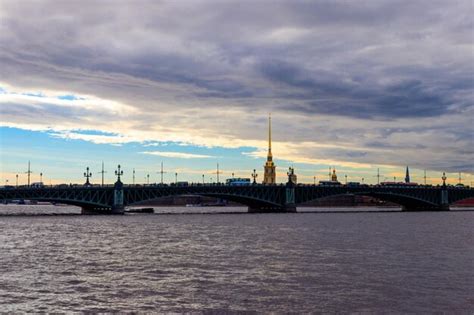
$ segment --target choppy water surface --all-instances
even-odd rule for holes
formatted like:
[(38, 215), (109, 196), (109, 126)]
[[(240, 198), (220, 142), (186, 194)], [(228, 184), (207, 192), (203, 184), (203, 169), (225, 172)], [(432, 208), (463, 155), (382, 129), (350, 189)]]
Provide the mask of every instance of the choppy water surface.
[(354, 213), (159, 215), (91, 216), (0, 216), (0, 311), (170, 311), (174, 312), (205, 311), (311, 312), (320, 310), (328, 312), (431, 312), (435, 311), (472, 313), (474, 308), (474, 212), (424, 213)]

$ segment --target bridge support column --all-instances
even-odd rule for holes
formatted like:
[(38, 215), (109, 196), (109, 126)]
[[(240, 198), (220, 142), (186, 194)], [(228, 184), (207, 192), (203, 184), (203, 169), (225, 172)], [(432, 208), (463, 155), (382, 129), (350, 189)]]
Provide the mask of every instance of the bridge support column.
[(293, 213), (297, 212), (295, 200), (295, 186), (293, 182), (289, 180), (285, 188), (285, 198), (284, 203), (280, 206), (274, 205), (276, 206), (268, 205), (270, 206), (265, 205), (261, 206), (248, 206), (248, 213)]
[(447, 204), (443, 205), (431, 206), (402, 206), (402, 211), (410, 212), (425, 211), (449, 211), (449, 205)]
[(107, 207), (102, 208), (98, 207), (82, 207), (81, 212), (81, 214), (86, 215), (103, 215), (120, 214), (124, 214), (123, 208), (122, 211), (111, 208), (105, 208)]
[(114, 187), (113, 204), (108, 207), (96, 207), (92, 206), (88, 207), (89, 206), (82, 207), (81, 214), (90, 215), (94, 214), (95, 215), (105, 215), (120, 214), (124, 214), (123, 193), (123, 185), (119, 180), (115, 183)]
[(281, 206), (283, 207), (273, 206), (249, 206), (248, 208), (248, 212), (251, 213), (292, 213), (296, 212), (296, 208), (295, 206), (291, 207)]
[(123, 198), (124, 200), (123, 185), (119, 178), (119, 180), (115, 183), (114, 188), (114, 203), (112, 206), (111, 210), (111, 214), (124, 214), (124, 209)]

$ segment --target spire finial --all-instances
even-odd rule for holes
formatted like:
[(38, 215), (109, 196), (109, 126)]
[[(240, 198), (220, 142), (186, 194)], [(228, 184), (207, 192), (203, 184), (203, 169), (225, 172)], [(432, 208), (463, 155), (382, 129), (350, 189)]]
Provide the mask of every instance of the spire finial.
[(268, 149), (270, 153), (271, 151), (271, 113), (269, 113), (269, 135), (268, 142), (269, 140)]

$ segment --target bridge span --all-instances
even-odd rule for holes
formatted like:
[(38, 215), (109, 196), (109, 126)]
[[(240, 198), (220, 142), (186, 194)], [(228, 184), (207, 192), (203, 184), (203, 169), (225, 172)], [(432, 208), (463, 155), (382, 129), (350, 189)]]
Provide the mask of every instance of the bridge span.
[(155, 200), (163, 197), (183, 195), (194, 195), (214, 197), (239, 203), (248, 206), (249, 212), (296, 212), (296, 206), (318, 199), (331, 196), (349, 194), (370, 196), (401, 205), (404, 211), (430, 211), (449, 210), (450, 204), (463, 199), (474, 198), (474, 189), (448, 186), (395, 186), (387, 187), (376, 185), (372, 186), (364, 185), (352, 187), (344, 185), (336, 186), (308, 185), (295, 185), (291, 183), (276, 185), (270, 185), (256, 184), (247, 186), (211, 185), (196, 184), (187, 186), (167, 185), (150, 185), (144, 186), (126, 185), (117, 180), (114, 186), (100, 187), (90, 186), (28, 188), (0, 188), (0, 202), (19, 199), (54, 202), (78, 206), (82, 208), (82, 213), (120, 214), (124, 213), (124, 208), (138, 204), (145, 201)]

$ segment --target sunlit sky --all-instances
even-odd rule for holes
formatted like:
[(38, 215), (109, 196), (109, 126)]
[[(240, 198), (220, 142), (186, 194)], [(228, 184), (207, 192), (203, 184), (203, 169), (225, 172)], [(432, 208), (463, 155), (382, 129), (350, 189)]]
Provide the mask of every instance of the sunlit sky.
[(328, 167), (335, 167), (340, 180), (376, 183), (379, 168), (382, 181), (403, 181), (406, 166), (410, 166), (412, 181), (422, 182), (425, 169), (428, 183), (439, 184), (444, 171), (450, 183), (457, 183), (459, 171), (466, 185), (474, 182), (474, 84), (473, 1), (65, 1), (0, 1), (0, 185), (14, 184), (18, 173), (20, 184), (26, 184), (27, 161), (31, 160), (32, 181), (39, 181), (40, 172), (46, 184), (82, 182), (86, 166), (93, 171), (92, 183), (99, 183), (102, 160), (105, 165), (107, 184), (114, 181), (113, 173), (118, 163), (123, 166), (125, 183), (132, 183), (132, 169), (136, 171), (136, 181), (160, 182), (160, 163), (164, 163), (164, 180), (192, 181), (216, 181), (216, 163), (220, 164), (221, 180), (232, 176), (249, 177), (254, 168), (262, 181), (267, 142), (268, 114), (273, 116), (273, 154), (277, 169), (277, 181), (285, 183), (288, 166), (294, 166), (299, 182), (311, 183), (328, 179)]

